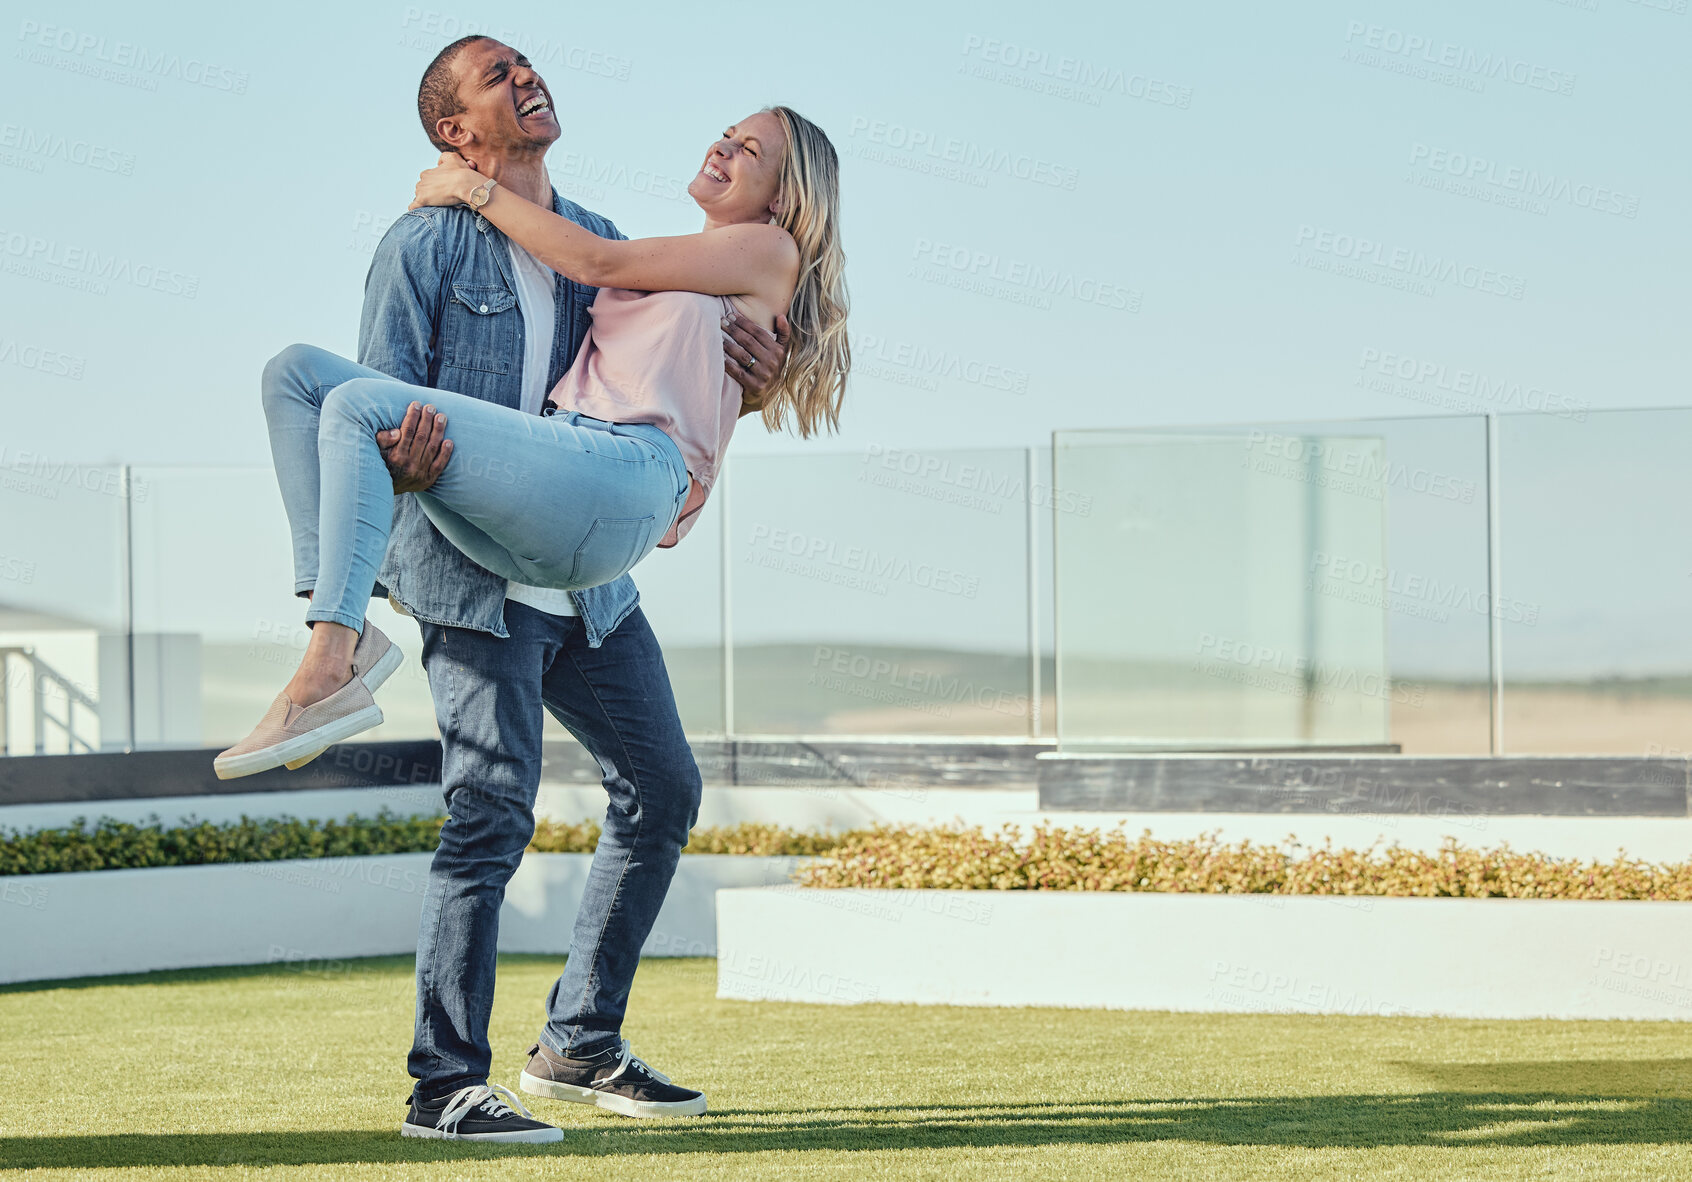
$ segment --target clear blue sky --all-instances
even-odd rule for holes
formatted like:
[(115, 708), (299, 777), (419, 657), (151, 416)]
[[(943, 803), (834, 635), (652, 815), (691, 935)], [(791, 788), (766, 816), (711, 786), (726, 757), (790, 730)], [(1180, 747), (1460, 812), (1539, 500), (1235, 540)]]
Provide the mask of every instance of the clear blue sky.
[[(265, 461), (256, 374), (277, 346), (301, 339), (351, 351), (367, 252), (431, 157), (414, 115), (415, 80), (434, 49), (472, 21), (525, 47), (557, 93), (566, 132), (551, 159), (556, 180), (636, 236), (689, 230), (699, 220), (690, 203), (671, 198), (722, 124), (772, 100), (791, 103), (828, 129), (845, 156), (845, 225), (859, 354), (843, 445), (1029, 444), (1057, 427), (1430, 413), (1443, 395), (1433, 378), (1394, 393), (1355, 385), (1361, 358), (1395, 355), (1600, 406), (1684, 403), (1692, 174), (1683, 139), (1692, 101), (1692, 19), (1668, 0), (1497, 0), (1493, 3), (1114, 4), (600, 5), (301, 4), (235, 11), (218, 4), (6, 3), (7, 68), (0, 80), (0, 257), (9, 265), (92, 252), (117, 261), (104, 295), (64, 287), (76, 266), (0, 272), (0, 340), (66, 356), (41, 368), (0, 360), (6, 443), (77, 461)], [(1404, 278), (1394, 259), (1453, 271), (1406, 291), (1372, 281)], [(1419, 187), (1412, 177), (1472, 185), (1472, 194)], [(1490, 272), (1521, 298), (1475, 290)], [(747, 434), (739, 448), (797, 448)], [(1524, 182), (1550, 187), (1523, 209)]]

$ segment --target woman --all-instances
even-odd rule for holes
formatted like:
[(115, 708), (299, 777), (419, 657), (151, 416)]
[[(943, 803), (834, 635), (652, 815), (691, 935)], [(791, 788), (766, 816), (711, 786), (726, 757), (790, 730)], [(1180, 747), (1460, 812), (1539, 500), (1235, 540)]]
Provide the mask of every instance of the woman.
[(771, 107), (744, 120), (713, 145), (688, 191), (707, 214), (698, 234), (628, 241), (604, 239), (502, 188), (457, 155), (446, 154), (419, 179), (414, 205), (469, 205), (546, 267), (599, 290), (591, 309), (593, 323), (572, 366), (552, 389), (545, 418), (451, 392), (371, 377), (345, 382), (323, 395), (317, 423), (290, 421), (272, 446), (314, 448), (299, 464), (277, 455), (278, 478), (292, 521), (312, 497), (297, 473), (320, 472), (316, 577), (311, 588), (311, 637), (299, 668), (252, 733), (213, 762), (219, 778), (238, 778), (284, 764), (297, 768), (327, 747), (383, 720), (370, 692), (399, 665), (400, 654), (363, 616), (388, 539), (394, 493), (376, 436), (399, 426), (412, 403), (431, 401), (441, 415), (452, 459), (418, 502), (440, 532), (486, 570), (530, 586), (580, 590), (619, 578), (657, 546), (673, 546), (687, 533), (709, 494), (742, 406), (740, 386), (725, 376), (720, 320), (734, 306), (768, 328), (784, 312), (792, 328), (787, 362), (760, 402), (767, 429), (795, 426), (802, 438), (836, 425), (849, 366), (836, 152), (824, 133), (788, 107)]

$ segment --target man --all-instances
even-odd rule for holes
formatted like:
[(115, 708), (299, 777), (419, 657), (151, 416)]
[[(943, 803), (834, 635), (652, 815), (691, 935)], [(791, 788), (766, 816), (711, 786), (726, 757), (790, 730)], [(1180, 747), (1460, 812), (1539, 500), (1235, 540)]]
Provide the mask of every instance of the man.
[[(494, 988), (498, 917), (506, 886), (533, 832), (544, 710), (559, 720), (597, 760), (610, 801), (574, 931), (567, 967), (547, 997), (548, 1017), (520, 1079), (524, 1091), (643, 1117), (699, 1114), (706, 1109), (702, 1093), (672, 1084), (632, 1054), (620, 1031), (633, 974), (697, 812), (702, 781), (679, 722), (664, 662), (628, 576), (588, 591), (570, 592), (512, 584), (474, 564), (437, 532), (411, 497), (399, 497), (380, 584), (417, 621), (443, 746), (443, 787), (449, 813), (425, 894), (417, 957), (417, 1014), (409, 1071), (416, 1081), (401, 1135), (510, 1142), (556, 1142), (562, 1130), (534, 1119), (510, 1091), (489, 1087), (488, 1024)], [(540, 413), (545, 396), (578, 352), (595, 290), (554, 274), (469, 209), (420, 208), (398, 219), (378, 246), (368, 277), (360, 334), (359, 362), (393, 377)], [(500, 184), (603, 236), (622, 238), (611, 222), (556, 195), (542, 159), (561, 133), (548, 88), (521, 54), (492, 38), (475, 36), (445, 46), (423, 75), (417, 103), (424, 128), (438, 151), (457, 151)], [(426, 489), (451, 458), (432, 407), (413, 408), (400, 429), (379, 437), (398, 493)], [(780, 368), (786, 345), (747, 320), (725, 323), (727, 365), (751, 405)], [(266, 381), (324, 384), (335, 377), (301, 372), (285, 352), (267, 371)]]

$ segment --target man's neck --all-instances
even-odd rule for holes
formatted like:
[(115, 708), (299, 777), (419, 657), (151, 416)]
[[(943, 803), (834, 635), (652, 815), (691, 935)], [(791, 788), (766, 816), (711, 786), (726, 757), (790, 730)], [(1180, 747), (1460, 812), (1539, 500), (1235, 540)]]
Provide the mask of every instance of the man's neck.
[(517, 157), (495, 157), (477, 162), (479, 170), (516, 194), (544, 208), (551, 208), (551, 186), (542, 155), (536, 154)]

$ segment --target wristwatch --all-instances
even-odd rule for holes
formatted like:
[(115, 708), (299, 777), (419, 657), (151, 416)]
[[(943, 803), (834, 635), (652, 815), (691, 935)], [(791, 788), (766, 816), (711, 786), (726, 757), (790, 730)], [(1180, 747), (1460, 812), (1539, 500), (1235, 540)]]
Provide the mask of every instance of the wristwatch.
[(487, 202), (498, 181), (490, 178), (485, 180), (470, 191), (468, 201), (470, 208), (479, 211)]

